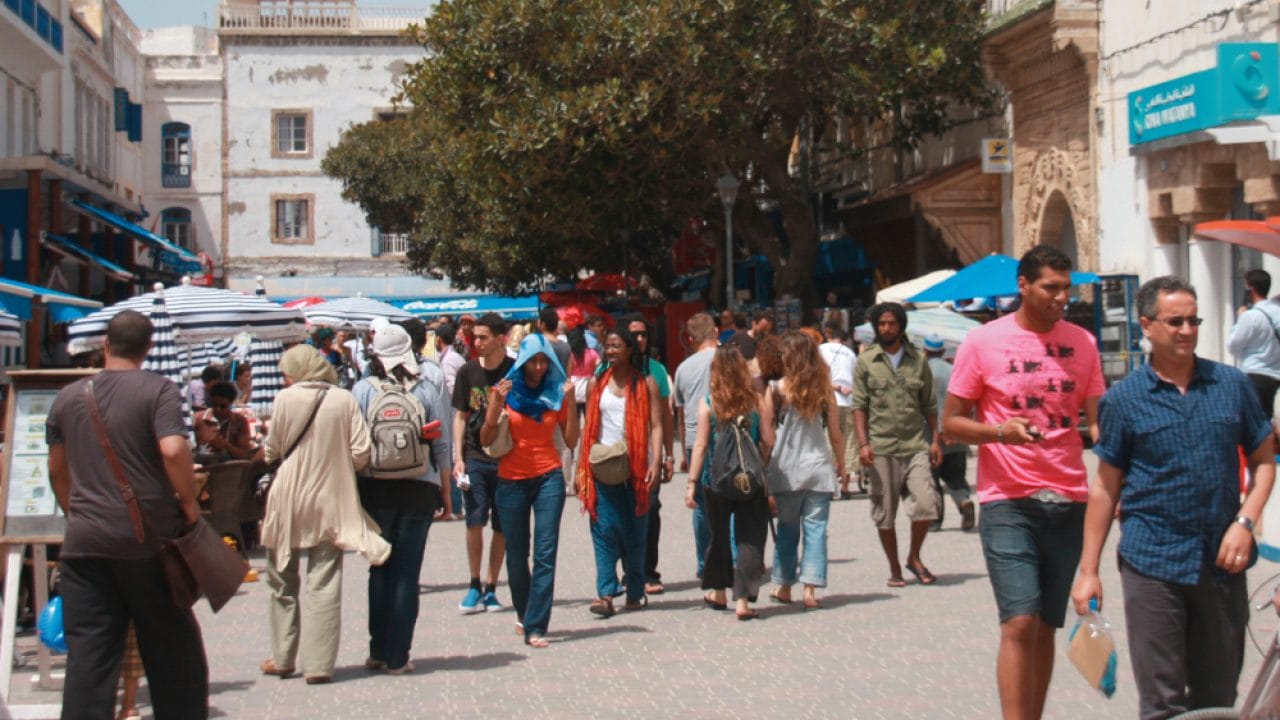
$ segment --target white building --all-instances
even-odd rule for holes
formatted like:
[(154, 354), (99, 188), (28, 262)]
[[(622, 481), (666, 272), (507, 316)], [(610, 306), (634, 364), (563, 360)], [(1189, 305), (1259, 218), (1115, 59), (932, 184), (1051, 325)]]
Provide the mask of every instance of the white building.
[(1280, 30), (1280, 0), (1240, 3), (1233, 0), (1165, 0), (1159, 3), (1103, 3), (1098, 78), (1099, 255), (1101, 272), (1137, 273), (1143, 281), (1166, 273), (1181, 276), (1196, 286), (1203, 323), (1198, 352), (1207, 358), (1230, 361), (1225, 342), (1244, 292), (1242, 274), (1258, 266), (1273, 274), (1273, 293), (1280, 289), (1280, 258), (1196, 236), (1197, 225), (1227, 219), (1248, 220), (1280, 215), (1280, 166), (1276, 130), (1280, 130), (1280, 69), (1276, 51)]
[(362, 209), (341, 199), (341, 185), (321, 172), (321, 160), (347, 127), (394, 113), (389, 101), (409, 67), (423, 57), (424, 50), (401, 32), (412, 22), (425, 18), (427, 5), (409, 9), (359, 8), (354, 0), (225, 0), (220, 8), (219, 31), (224, 77), (223, 212), (221, 246), (226, 287), (249, 291), (260, 274), (272, 298), (317, 295), (422, 296), (437, 293), (447, 285), (407, 274), (403, 266), (404, 237), (382, 237), (366, 223)]
[(183, 248), (208, 255), (212, 269), (220, 267), (223, 231), (223, 72), (216, 31), (199, 27), (179, 27), (144, 31), (141, 44), (146, 74), (143, 134), (146, 161), (143, 170), (146, 204), (155, 221), (157, 232)]

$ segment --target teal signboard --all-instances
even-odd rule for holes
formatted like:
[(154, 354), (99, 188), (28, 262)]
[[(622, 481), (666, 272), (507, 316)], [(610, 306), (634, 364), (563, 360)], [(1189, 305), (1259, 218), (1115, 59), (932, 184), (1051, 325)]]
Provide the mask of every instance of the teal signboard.
[(1263, 115), (1280, 114), (1280, 51), (1274, 43), (1227, 43), (1219, 45), (1216, 68), (1187, 75), (1129, 93), (1129, 144), (1135, 145), (1216, 126), (1235, 121), (1253, 119)]

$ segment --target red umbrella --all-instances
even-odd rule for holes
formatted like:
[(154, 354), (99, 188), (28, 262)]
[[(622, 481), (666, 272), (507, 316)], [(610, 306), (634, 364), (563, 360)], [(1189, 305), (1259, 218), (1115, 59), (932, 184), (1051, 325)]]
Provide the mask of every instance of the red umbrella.
[(1227, 220), (1203, 222), (1194, 226), (1193, 234), (1199, 237), (1238, 245), (1280, 257), (1280, 217), (1272, 216), (1263, 221), (1243, 220)]
[(327, 302), (326, 298), (314, 296), (310, 296), (290, 301), (282, 304), (283, 307), (292, 309), (295, 308), (302, 308)]
[(571, 329), (585, 323), (587, 316), (596, 315), (603, 317), (607, 327), (611, 327), (614, 319), (605, 311), (593, 303), (582, 301), (573, 301), (555, 307), (558, 317)]

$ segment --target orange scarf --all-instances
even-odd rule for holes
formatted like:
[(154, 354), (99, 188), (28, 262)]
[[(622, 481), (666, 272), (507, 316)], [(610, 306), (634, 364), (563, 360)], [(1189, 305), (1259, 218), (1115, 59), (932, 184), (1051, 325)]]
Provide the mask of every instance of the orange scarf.
[[(636, 517), (646, 516), (649, 509), (650, 493), (645, 481), (648, 467), (649, 419), (650, 410), (647, 377), (636, 373), (627, 387), (624, 431), (631, 474), (629, 482), (635, 492)], [(597, 499), (593, 474), (587, 456), (591, 445), (599, 440), (601, 428), (601, 415), (600, 404), (601, 396), (611, 382), (613, 369), (609, 368), (597, 381), (595, 392), (587, 398), (584, 433), (586, 451), (578, 461), (577, 484), (580, 499), (586, 512), (596, 521)]]

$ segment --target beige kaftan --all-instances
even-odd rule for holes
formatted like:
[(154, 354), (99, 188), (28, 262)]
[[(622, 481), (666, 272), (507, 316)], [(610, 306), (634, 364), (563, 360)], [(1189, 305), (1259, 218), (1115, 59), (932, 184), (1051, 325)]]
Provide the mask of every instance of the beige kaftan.
[[(359, 551), (372, 565), (381, 565), (389, 556), (392, 547), (380, 536), (380, 528), (363, 510), (358, 495), (355, 473), (367, 465), (371, 452), (370, 433), (354, 397), (349, 391), (330, 386), (315, 420), (293, 453), (279, 468), (269, 494), (262, 530), (261, 544), (274, 551), (278, 568), (283, 568), (290, 562), (292, 549), (309, 548), (328, 541), (343, 549)], [(269, 433), (265, 443), (266, 460), (270, 462), (283, 454), (303, 429), (322, 383), (308, 382), (293, 385), (280, 392), (274, 401)]]

